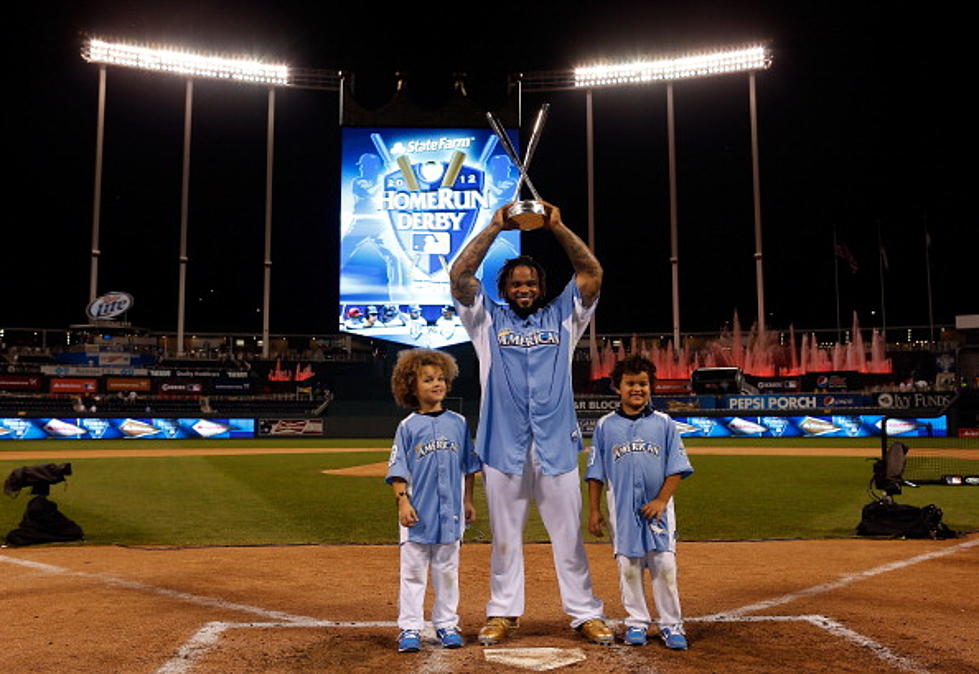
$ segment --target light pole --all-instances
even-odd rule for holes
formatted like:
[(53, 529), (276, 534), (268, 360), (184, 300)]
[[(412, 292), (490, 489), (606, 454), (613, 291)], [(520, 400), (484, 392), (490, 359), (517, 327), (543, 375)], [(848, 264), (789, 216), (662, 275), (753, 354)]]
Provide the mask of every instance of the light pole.
[(186, 269), (189, 259), (187, 249), (191, 137), (194, 78), (203, 78), (269, 86), (268, 119), (263, 297), (264, 301), (263, 332), (263, 355), (268, 356), (271, 267), (271, 198), (274, 114), (274, 87), (291, 85), (289, 66), (283, 65), (270, 65), (251, 58), (234, 58), (193, 53), (172, 48), (161, 48), (91, 39), (84, 46), (82, 56), (87, 61), (100, 64), (99, 105), (97, 136), (95, 190), (93, 212), (90, 288), (91, 300), (97, 296), (102, 162), (104, 127), (106, 65), (133, 68), (186, 77), (184, 117), (183, 158), (181, 183), (180, 246), (178, 261), (178, 276), (177, 355), (184, 354), (185, 322)]
[[(598, 89), (666, 83), (667, 105), (670, 223), (671, 242), (670, 251), (673, 309), (673, 336), (675, 347), (680, 349), (680, 328), (678, 218), (676, 187), (675, 127), (673, 82), (744, 72), (749, 72), (752, 155), (754, 185), (756, 262), (758, 302), (758, 325), (764, 330), (764, 298), (762, 272), (760, 204), (757, 151), (757, 133), (754, 72), (770, 67), (772, 58), (768, 48), (759, 44), (733, 48), (721, 48), (659, 58), (618, 63), (604, 63), (576, 68), (572, 70), (533, 73), (524, 77), (522, 85), (524, 92), (585, 89), (588, 99), (587, 135), (591, 143), (593, 121), (591, 114), (592, 91)], [(589, 181), (593, 175), (593, 154), (589, 150), (588, 159)], [(593, 210), (593, 192), (589, 189), (589, 213)]]

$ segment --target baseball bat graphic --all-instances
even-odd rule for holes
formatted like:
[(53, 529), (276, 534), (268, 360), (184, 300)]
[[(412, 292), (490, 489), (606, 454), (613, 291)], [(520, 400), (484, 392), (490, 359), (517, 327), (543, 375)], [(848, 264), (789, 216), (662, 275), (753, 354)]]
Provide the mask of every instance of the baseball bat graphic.
[(441, 183), (441, 187), (451, 187), (455, 182), (459, 174), (466, 155), (461, 151), (455, 150), (452, 155), (448, 166), (443, 176)]
[(420, 191), (420, 186), (409, 159), (405, 154), (397, 157), (397, 163), (403, 176), (405, 179), (408, 189), (412, 191)]
[(499, 139), (494, 134), (488, 137), (485, 145), (479, 159), (479, 165), (484, 166), (495, 149)]
[(378, 152), (384, 162), (385, 166), (389, 166), (392, 162), (392, 157), (381, 135), (377, 133), (372, 133), (370, 136), (371, 140)]

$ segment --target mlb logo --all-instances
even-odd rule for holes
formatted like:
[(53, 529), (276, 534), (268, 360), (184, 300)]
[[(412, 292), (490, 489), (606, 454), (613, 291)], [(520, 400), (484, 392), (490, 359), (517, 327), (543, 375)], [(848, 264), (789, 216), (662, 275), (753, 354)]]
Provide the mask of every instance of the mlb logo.
[(412, 252), (416, 254), (438, 255), (449, 256), (452, 250), (450, 234), (442, 232), (427, 232), (423, 233), (417, 233), (412, 235)]
[[(459, 167), (457, 176), (447, 178), (451, 161), (424, 161), (391, 172), (385, 176), (385, 203), (389, 204), (388, 212), (390, 224), (407, 258), (416, 269), (429, 277), (446, 270), (467, 239), (482, 209), (487, 207), (487, 198), (484, 194), (485, 176), (482, 170), (464, 165)], [(410, 168), (409, 176), (404, 174)]]

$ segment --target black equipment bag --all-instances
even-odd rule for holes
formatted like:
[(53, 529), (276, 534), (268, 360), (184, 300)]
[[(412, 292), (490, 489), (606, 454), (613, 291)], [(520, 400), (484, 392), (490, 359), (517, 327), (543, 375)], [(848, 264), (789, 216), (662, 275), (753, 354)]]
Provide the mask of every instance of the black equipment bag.
[(42, 543), (75, 541), (83, 538), (83, 532), (80, 526), (60, 512), (56, 503), (52, 502), (41, 494), (32, 498), (28, 504), (24, 515), (18, 527), (6, 534), (6, 542), (11, 545), (22, 546)]
[(878, 536), (898, 538), (923, 538), (938, 539), (955, 538), (959, 535), (942, 522), (943, 511), (935, 505), (920, 507), (898, 504), (883, 500), (876, 500), (864, 506), (861, 521), (855, 533), (862, 536)]

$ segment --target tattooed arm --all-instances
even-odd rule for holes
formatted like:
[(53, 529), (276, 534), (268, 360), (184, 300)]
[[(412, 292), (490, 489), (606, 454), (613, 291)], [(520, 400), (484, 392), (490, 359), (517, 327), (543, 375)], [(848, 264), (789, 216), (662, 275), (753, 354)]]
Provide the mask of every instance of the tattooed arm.
[(598, 297), (603, 277), (603, 270), (597, 259), (582, 240), (563, 223), (559, 208), (543, 201), (547, 220), (545, 225), (553, 234), (568, 255), (571, 264), (575, 271), (577, 285), (585, 307), (590, 307)]
[(472, 306), (480, 285), (474, 274), (485, 257), (492, 243), (501, 231), (516, 227), (506, 223), (503, 213), (511, 204), (507, 204), (496, 211), (489, 225), (469, 242), (453, 263), (450, 272), (450, 280), (452, 296), (462, 304), (466, 306)]

